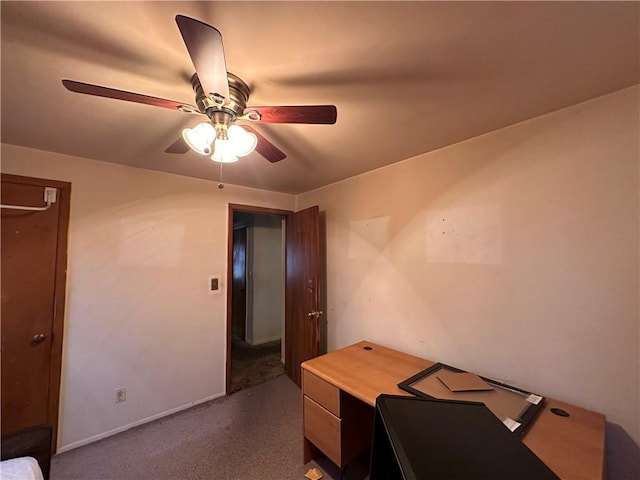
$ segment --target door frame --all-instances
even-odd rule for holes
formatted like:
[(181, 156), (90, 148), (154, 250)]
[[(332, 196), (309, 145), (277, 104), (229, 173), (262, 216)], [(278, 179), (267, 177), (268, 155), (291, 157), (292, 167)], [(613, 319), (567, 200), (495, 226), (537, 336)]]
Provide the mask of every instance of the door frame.
[(52, 328), (52, 337), (50, 367), (48, 409), (47, 415), (52, 429), (52, 453), (56, 453), (59, 412), (64, 324), (66, 287), (68, 231), (70, 212), (71, 183), (67, 182), (1, 173), (0, 178), (4, 182), (46, 187), (54, 187), (58, 189), (57, 200), (59, 210), (57, 236), (54, 288), (54, 298)]
[[(230, 283), (233, 273), (233, 218), (234, 212), (238, 212), (258, 214), (274, 214), (288, 216), (294, 211), (239, 204), (228, 203), (228, 209), (227, 262), (227, 270), (226, 277), (227, 281), (226, 296), (226, 315), (227, 319), (226, 326), (226, 341), (225, 392), (228, 396), (231, 390), (231, 371), (232, 327), (232, 290)], [(285, 344), (285, 350), (291, 347)], [(286, 316), (285, 318), (285, 330), (286, 328)]]

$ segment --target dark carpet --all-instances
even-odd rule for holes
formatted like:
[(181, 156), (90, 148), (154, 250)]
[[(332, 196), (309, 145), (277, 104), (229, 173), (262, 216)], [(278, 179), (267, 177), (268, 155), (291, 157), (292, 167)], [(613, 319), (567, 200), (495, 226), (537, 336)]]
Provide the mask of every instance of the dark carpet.
[(233, 337), (232, 342), (231, 369), (231, 393), (256, 385), (285, 373), (285, 369), (281, 359), (281, 340), (253, 346), (235, 337)]
[(259, 385), (132, 429), (108, 438), (53, 457), (50, 480), (190, 480), (209, 479), (232, 480), (304, 480), (304, 474), (311, 466), (319, 467), (327, 480), (340, 478), (340, 471), (325, 458), (303, 466), (302, 451), (302, 405), (300, 389), (285, 375), (281, 375)]

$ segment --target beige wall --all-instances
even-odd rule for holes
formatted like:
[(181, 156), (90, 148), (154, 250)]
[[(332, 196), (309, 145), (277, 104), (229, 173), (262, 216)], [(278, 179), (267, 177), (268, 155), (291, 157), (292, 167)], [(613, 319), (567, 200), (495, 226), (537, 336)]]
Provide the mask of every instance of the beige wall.
[(365, 339), (469, 370), (606, 414), (609, 421), (620, 425), (636, 442), (640, 441), (639, 256), (639, 122), (638, 117), (639, 91), (637, 86), (298, 196), (297, 209), (317, 204), (326, 216), (327, 246), (327, 313), (329, 350)]
[(247, 257), (249, 273), (247, 289), (249, 299), (247, 313), (247, 342), (256, 345), (281, 339), (283, 335), (284, 307), (284, 264), (283, 217), (278, 215), (256, 214), (252, 217), (252, 223), (248, 230), (248, 253)]
[[(2, 172), (72, 182), (68, 254), (68, 271), (59, 440), (58, 448), (63, 451), (180, 409), (224, 394), (225, 368), (227, 219), (229, 202), (285, 209), (293, 209), (294, 196), (230, 186), (220, 191), (216, 183), (2, 144)], [(223, 294), (208, 294), (208, 276), (222, 274)], [(127, 387), (127, 401), (114, 404), (114, 388)]]
[[(226, 274), (227, 202), (291, 209), (318, 204), (326, 217), (328, 346), (330, 350), (364, 338), (506, 381), (514, 385), (602, 412), (638, 443), (640, 439), (639, 256), (639, 174), (638, 117), (639, 89), (632, 88), (359, 176), (297, 197), (231, 186), (219, 191), (214, 183), (2, 144), (2, 172), (73, 182), (59, 448), (67, 449), (224, 393), (225, 295), (207, 295), (207, 278), (212, 274)], [(114, 405), (114, 388), (127, 387), (127, 402)]]

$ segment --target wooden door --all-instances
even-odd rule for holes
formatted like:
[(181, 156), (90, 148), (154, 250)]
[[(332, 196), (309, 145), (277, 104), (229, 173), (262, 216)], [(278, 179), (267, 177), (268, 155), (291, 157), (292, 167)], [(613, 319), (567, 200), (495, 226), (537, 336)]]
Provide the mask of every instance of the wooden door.
[(53, 428), (54, 451), (57, 427), (66, 272), (66, 244), (69, 210), (70, 184), (2, 174), (1, 196), (3, 205), (44, 206), (44, 186), (57, 188), (57, 200), (46, 211), (26, 211), (2, 208), (1, 219), (1, 361), (1, 403), (2, 433), (8, 432), (38, 424), (50, 424)]
[(247, 227), (233, 228), (233, 238), (232, 271), (233, 275), (232, 282), (232, 334), (244, 341), (246, 340), (246, 291), (247, 277), (246, 273), (247, 241)]
[(318, 356), (320, 339), (319, 328), (319, 319), (321, 315), (319, 299), (320, 295), (319, 275), (320, 263), (320, 221), (318, 205), (305, 210), (287, 215), (286, 224), (286, 284), (285, 359), (287, 375), (300, 386), (301, 380), (300, 364), (304, 361)]

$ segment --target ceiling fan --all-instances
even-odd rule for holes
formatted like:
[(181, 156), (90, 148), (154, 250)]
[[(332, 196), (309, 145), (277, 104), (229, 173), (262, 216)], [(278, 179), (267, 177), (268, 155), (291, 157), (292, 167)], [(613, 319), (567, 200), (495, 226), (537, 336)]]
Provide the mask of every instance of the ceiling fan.
[(282, 160), (287, 156), (257, 131), (248, 125), (236, 126), (236, 121), (265, 123), (334, 124), (338, 116), (335, 105), (275, 106), (247, 106), (251, 88), (240, 78), (226, 70), (221, 33), (214, 27), (195, 19), (178, 14), (175, 19), (196, 71), (190, 79), (195, 96), (195, 106), (161, 98), (66, 79), (62, 81), (64, 87), (73, 92), (156, 106), (193, 114), (206, 116), (208, 120), (200, 123), (193, 128), (184, 129), (180, 138), (166, 149), (167, 153), (186, 153), (191, 149), (203, 155), (212, 155), (212, 160), (224, 163), (233, 162), (255, 150), (272, 163)]

